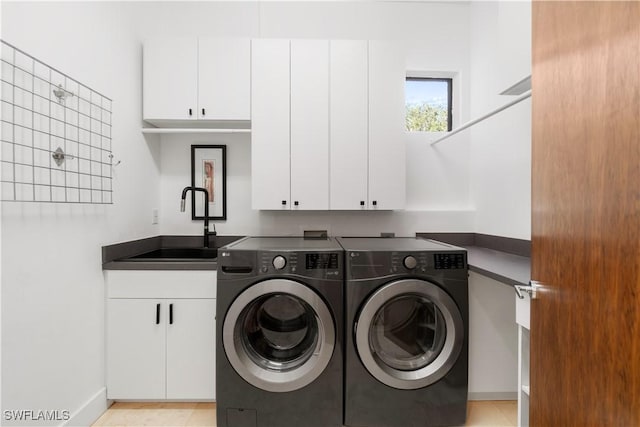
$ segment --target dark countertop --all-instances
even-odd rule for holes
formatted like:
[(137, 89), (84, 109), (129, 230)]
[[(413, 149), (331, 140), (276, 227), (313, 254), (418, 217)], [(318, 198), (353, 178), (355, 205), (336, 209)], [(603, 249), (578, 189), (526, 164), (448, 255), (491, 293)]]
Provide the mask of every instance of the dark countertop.
[[(186, 260), (182, 261), (166, 260), (134, 260), (128, 260), (127, 258), (162, 248), (195, 248), (202, 247), (202, 236), (157, 236), (148, 238), (110, 245), (102, 247), (102, 264), (103, 270), (217, 270), (217, 260)], [(210, 241), (210, 247), (215, 248), (221, 247), (245, 236), (211, 236)]]
[(165, 260), (157, 261), (137, 261), (117, 260), (103, 264), (103, 270), (217, 270), (217, 261), (169, 261)]
[(428, 238), (463, 247), (467, 250), (469, 270), (484, 275), (509, 286), (520, 285), (528, 285), (531, 277), (530, 255), (531, 241), (473, 233), (416, 233), (418, 237)]
[[(531, 276), (530, 265), (530, 241), (471, 233), (416, 233), (418, 237), (428, 238), (463, 247), (467, 250), (469, 269), (510, 286), (528, 284)], [(202, 236), (157, 236), (149, 238), (105, 246), (102, 248), (103, 270), (217, 270), (217, 264), (215, 260), (163, 261), (131, 261), (126, 258), (161, 248), (202, 247)], [(243, 237), (244, 236), (213, 236), (210, 241), (210, 247), (221, 247)]]
[(508, 285), (528, 285), (531, 275), (530, 258), (487, 248), (474, 246), (466, 246), (468, 254), (468, 262), (470, 271), (474, 271)]

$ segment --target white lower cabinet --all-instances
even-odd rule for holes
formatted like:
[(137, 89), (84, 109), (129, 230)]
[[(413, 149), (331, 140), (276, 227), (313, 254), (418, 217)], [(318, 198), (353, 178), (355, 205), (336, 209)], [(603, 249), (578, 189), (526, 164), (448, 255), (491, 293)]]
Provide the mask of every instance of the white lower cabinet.
[(521, 299), (516, 295), (516, 320), (518, 327), (518, 422), (518, 426), (529, 426), (529, 420), (530, 370), (530, 297), (528, 293), (523, 293), (524, 298)]
[(216, 303), (215, 299), (186, 299), (173, 301), (173, 322), (167, 326), (166, 375), (166, 399), (215, 399), (215, 317)]
[(216, 280), (215, 271), (108, 271), (107, 279), (107, 398), (119, 400), (215, 400), (215, 323), (216, 307), (215, 292)]
[(165, 399), (166, 328), (161, 308), (159, 315), (161, 323), (156, 323), (156, 309), (162, 305), (161, 300), (135, 299), (110, 299), (107, 303), (107, 397), (111, 399)]

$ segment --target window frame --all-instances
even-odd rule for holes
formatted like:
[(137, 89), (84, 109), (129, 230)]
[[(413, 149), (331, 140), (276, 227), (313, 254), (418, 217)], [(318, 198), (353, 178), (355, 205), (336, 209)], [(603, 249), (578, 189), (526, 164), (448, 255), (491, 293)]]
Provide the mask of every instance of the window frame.
[[(455, 77), (452, 73), (445, 76), (436, 76), (441, 73), (434, 73), (422, 72), (418, 73), (414, 72), (415, 73), (408, 73), (405, 77), (405, 85), (407, 81), (439, 81), (447, 83), (447, 133), (453, 130), (453, 87), (455, 83)], [(409, 130), (407, 128), (406, 132), (434, 133), (438, 133), (442, 132), (419, 131)], [(405, 112), (406, 110), (406, 85), (405, 87)], [(405, 123), (406, 121), (406, 114), (405, 116)]]

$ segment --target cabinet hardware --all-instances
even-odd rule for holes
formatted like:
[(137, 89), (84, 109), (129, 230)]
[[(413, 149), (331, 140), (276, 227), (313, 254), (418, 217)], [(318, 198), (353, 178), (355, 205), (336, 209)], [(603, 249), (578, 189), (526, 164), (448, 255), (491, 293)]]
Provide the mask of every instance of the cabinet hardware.
[(156, 304), (156, 324), (157, 326), (160, 322), (160, 303)]
[(299, 202), (298, 201), (294, 201), (294, 205), (297, 206), (299, 205)]
[(169, 307), (169, 324), (173, 324), (173, 304), (170, 304)]
[(365, 206), (365, 202), (364, 201), (360, 201), (360, 206)]
[(286, 200), (282, 200), (282, 204), (284, 207), (287, 203)]
[(188, 111), (190, 117), (191, 115), (192, 117), (192, 111), (191, 107)]
[(375, 206), (377, 206), (377, 202), (375, 199), (373, 202), (372, 200), (372, 205)]
[(205, 108), (202, 108), (202, 116), (206, 115), (205, 114)]

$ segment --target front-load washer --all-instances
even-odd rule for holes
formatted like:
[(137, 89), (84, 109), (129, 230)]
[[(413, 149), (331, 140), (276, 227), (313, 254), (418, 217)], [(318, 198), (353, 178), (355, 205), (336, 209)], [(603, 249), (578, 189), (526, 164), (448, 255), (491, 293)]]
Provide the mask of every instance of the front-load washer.
[(415, 238), (338, 238), (345, 251), (345, 416), (346, 426), (423, 427), (464, 425), (466, 418), (468, 378), (468, 276), (466, 250), (430, 240)]
[(310, 239), (286, 237), (248, 237), (218, 250), (216, 369), (217, 425), (221, 427), (329, 427), (342, 425), (343, 385), (343, 250), (335, 239)]

